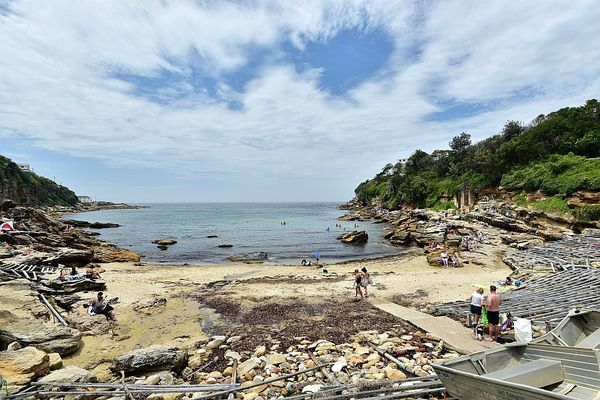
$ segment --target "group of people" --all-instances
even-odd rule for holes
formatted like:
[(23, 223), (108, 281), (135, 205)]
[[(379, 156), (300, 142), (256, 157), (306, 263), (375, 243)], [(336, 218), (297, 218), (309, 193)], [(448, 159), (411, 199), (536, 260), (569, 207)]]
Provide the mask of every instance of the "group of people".
[(475, 335), (480, 324), (485, 307), (489, 331), (489, 341), (497, 341), (500, 330), (499, 326), (500, 320), (500, 312), (501, 298), (495, 285), (491, 285), (489, 289), (491, 291), (486, 298), (483, 288), (478, 288), (471, 296), (470, 309), (473, 319), (473, 328)]
[(455, 253), (451, 254), (448, 254), (445, 250), (440, 253), (440, 256), (438, 260), (438, 263), (444, 267), (448, 267), (451, 265), (455, 267), (459, 267), (461, 266), (460, 261), (458, 257)]
[(87, 266), (84, 274), (80, 274), (75, 266), (72, 266), (70, 272), (68, 268), (64, 268), (60, 270), (58, 279), (61, 281), (68, 281), (79, 280), (83, 279), (96, 280), (101, 278), (100, 273), (104, 271), (100, 269), (96, 269), (96, 265), (91, 264)]
[(354, 274), (355, 297), (361, 296), (361, 298), (365, 297), (369, 298), (368, 291), (368, 286), (373, 283), (369, 273), (366, 267), (363, 267), (361, 270), (355, 269)]
[(476, 231), (473, 231), (470, 236), (463, 236), (461, 240), (461, 249), (464, 251), (476, 251), (479, 245), (484, 240), (483, 234)]

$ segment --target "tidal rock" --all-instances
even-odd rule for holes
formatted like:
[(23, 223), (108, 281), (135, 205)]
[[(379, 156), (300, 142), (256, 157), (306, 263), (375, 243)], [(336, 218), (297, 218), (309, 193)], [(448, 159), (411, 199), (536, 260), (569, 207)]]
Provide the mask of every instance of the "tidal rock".
[(226, 258), (230, 261), (238, 262), (241, 261), (241, 262), (248, 261), (262, 261), (267, 260), (268, 256), (266, 252), (254, 252), (252, 253), (243, 254), (237, 255), (233, 255)]
[(218, 238), (218, 235), (208, 235), (205, 237), (210, 238)]
[(25, 346), (33, 346), (48, 353), (58, 353), (63, 356), (73, 353), (78, 349), (81, 343), (81, 334), (78, 330), (71, 328), (47, 323), (34, 319), (18, 317), (7, 311), (0, 311), (0, 346), (5, 346), (10, 343), (16, 341)]
[(354, 231), (349, 233), (345, 233), (339, 236), (338, 239), (342, 241), (342, 243), (351, 244), (363, 244), (367, 242), (368, 240), (368, 235), (366, 231)]
[(153, 244), (162, 245), (168, 246), (173, 245), (177, 243), (177, 240), (169, 239), (164, 239), (160, 240), (156, 240), (152, 241)]
[(110, 332), (112, 328), (111, 322), (103, 315), (97, 315), (91, 316), (86, 313), (85, 314), (81, 314), (74, 312), (69, 314), (69, 321), (71, 325), (77, 329), (82, 332), (93, 332), (94, 335), (99, 335), (106, 334)]
[(123, 371), (128, 374), (134, 373), (167, 370), (172, 370), (176, 372), (180, 371), (185, 367), (187, 360), (187, 352), (183, 349), (176, 347), (156, 345), (141, 349), (134, 350), (118, 357), (114, 359), (110, 369), (114, 372)]
[(68, 366), (64, 368), (59, 369), (40, 379), (39, 382), (43, 383), (66, 382), (76, 383), (77, 382), (81, 383), (90, 382), (96, 382), (97, 380), (94, 374), (84, 369), (80, 368), (76, 366)]
[(140, 262), (140, 255), (134, 252), (124, 249), (117, 248), (109, 245), (103, 245), (99, 246), (94, 246), (94, 261), (99, 262), (105, 263), (118, 262)]
[(148, 314), (151, 314), (152, 310), (147, 309), (153, 309), (160, 306), (164, 306), (167, 302), (167, 300), (165, 297), (161, 297), (155, 296), (154, 298), (148, 299), (138, 301), (133, 304), (133, 309), (139, 312), (143, 312), (147, 311)]
[(163, 250), (163, 251), (168, 249), (168, 246), (166, 245), (158, 245), (157, 248), (161, 250)]
[(70, 249), (62, 249), (53, 257), (46, 260), (47, 263), (53, 263), (62, 264), (69, 267), (82, 267), (86, 265), (92, 261), (93, 257), (93, 252), (90, 250), (84, 250)]
[(87, 291), (97, 292), (98, 291), (102, 291), (106, 289), (106, 285), (105, 281), (99, 279), (95, 280), (83, 279), (85, 280), (71, 281), (61, 281), (57, 280), (45, 281), (39, 289), (41, 291), (47, 291), (53, 293), (52, 291), (58, 291), (65, 294), (70, 294), (78, 292)]
[(221, 244), (216, 247), (223, 248), (231, 248), (234, 246), (231, 244)]
[(6, 381), (8, 389), (8, 393), (12, 394), (21, 389), (35, 378), (42, 376), (48, 372), (49, 368), (49, 358), (46, 353), (33, 347), (27, 347), (13, 351), (0, 351), (0, 376)]
[(93, 222), (74, 220), (64, 220), (63, 222), (69, 225), (82, 228), (102, 229), (109, 228), (116, 228), (120, 227), (120, 225), (116, 223)]

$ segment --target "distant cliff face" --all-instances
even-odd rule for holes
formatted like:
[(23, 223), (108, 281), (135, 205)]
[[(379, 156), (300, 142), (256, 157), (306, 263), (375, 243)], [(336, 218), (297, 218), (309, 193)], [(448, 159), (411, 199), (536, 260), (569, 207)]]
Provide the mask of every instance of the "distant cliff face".
[(5, 199), (11, 199), (21, 205), (37, 206), (68, 205), (73, 205), (77, 203), (78, 199), (75, 193), (68, 188), (57, 184), (51, 180), (37, 175), (35, 173), (21, 170), (19, 166), (6, 157), (0, 156), (0, 200)]

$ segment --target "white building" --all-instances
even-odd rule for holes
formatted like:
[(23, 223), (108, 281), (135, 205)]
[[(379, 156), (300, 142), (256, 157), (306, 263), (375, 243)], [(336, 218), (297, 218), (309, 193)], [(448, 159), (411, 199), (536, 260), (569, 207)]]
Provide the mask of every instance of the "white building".
[(31, 172), (31, 169), (29, 164), (21, 163), (17, 163), (17, 164), (20, 169), (21, 170), (27, 172)]
[(92, 198), (88, 196), (78, 196), (78, 198), (79, 202), (84, 204), (88, 204), (93, 202)]

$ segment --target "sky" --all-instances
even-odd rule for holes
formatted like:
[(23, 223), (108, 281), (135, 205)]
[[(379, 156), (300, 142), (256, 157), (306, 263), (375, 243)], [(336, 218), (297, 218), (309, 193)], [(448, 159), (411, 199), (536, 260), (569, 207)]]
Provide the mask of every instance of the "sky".
[(428, 151), (446, 147), (450, 139), (464, 130), (476, 141), (499, 132), (507, 120), (531, 121), (535, 116), (568, 106), (578, 106), (600, 94), (600, 8), (595, 0), (526, 2), (522, 1), (260, 1), (76, 0), (68, 1), (0, 0), (0, 153), (82, 194), (101, 200), (139, 202), (349, 201), (357, 184), (379, 172), (385, 164), (407, 157), (418, 148)]

